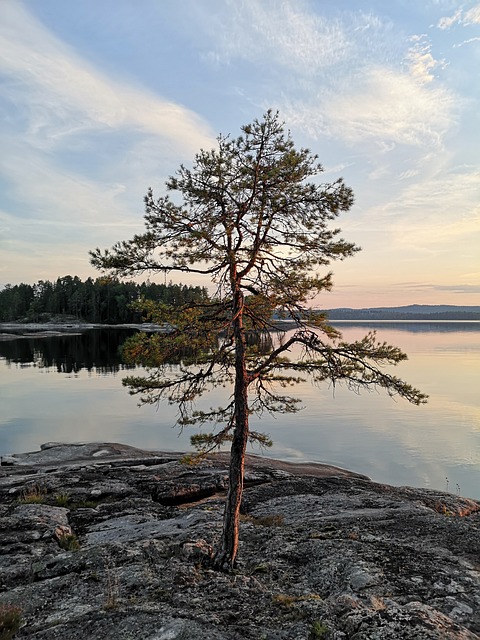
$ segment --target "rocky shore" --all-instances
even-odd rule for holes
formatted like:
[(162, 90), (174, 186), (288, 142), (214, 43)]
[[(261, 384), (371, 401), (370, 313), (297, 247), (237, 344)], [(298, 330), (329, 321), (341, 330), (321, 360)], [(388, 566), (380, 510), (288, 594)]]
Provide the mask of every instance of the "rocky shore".
[(144, 331), (148, 333), (161, 332), (165, 331), (165, 328), (153, 323), (131, 324), (117, 324), (113, 325), (105, 324), (86, 323), (74, 320), (73, 321), (55, 322), (21, 323), (17, 322), (7, 323), (0, 323), (0, 341), (8, 341), (29, 338), (58, 337), (66, 334), (71, 335), (80, 335), (87, 330), (98, 329), (132, 329)]
[[(212, 571), (208, 562), (221, 530), (228, 461), (227, 455), (212, 456), (197, 466), (185, 466), (179, 454), (148, 452), (117, 444), (48, 444), (38, 452), (4, 457), (0, 469), (0, 637), (47, 639), (235, 640), (313, 640), (475, 639), (480, 637), (480, 503), (447, 493), (377, 484), (364, 477), (339, 469), (317, 465), (292, 465), (250, 456), (247, 467), (238, 568), (231, 575)], [(8, 632), (5, 619), (13, 612), (18, 614), (11, 627)]]

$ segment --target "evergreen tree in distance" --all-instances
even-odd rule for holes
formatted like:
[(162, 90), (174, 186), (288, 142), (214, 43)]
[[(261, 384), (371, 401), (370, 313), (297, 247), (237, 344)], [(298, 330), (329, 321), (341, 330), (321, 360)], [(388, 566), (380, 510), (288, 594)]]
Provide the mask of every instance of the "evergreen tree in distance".
[[(276, 112), (268, 111), (263, 118), (243, 127), (241, 137), (219, 136), (217, 149), (198, 152), (190, 169), (183, 166), (166, 183), (167, 190), (181, 195), (183, 203), (177, 204), (167, 195), (156, 200), (151, 189), (146, 196), (145, 233), (114, 245), (111, 250), (90, 252), (93, 266), (124, 278), (144, 272), (176, 272), (207, 275), (217, 288), (211, 300), (176, 308), (144, 302), (142, 308), (153, 321), (170, 323), (171, 331), (153, 335), (137, 334), (124, 348), (128, 360), (148, 366), (147, 376), (125, 378), (124, 383), (147, 404), (164, 399), (179, 406), (181, 424), (209, 425), (213, 432), (193, 436), (192, 441), (201, 452), (211, 451), (227, 441), (231, 442), (229, 481), (222, 535), (214, 560), (216, 567), (230, 571), (236, 559), (246, 449), (248, 440), (268, 444), (267, 436), (250, 429), (249, 420), (266, 412), (296, 412), (299, 401), (288, 393), (288, 388), (308, 376), (314, 383), (344, 383), (353, 390), (382, 387), (392, 396), (396, 394), (417, 405), (426, 401), (425, 395), (384, 369), (407, 358), (399, 348), (378, 342), (372, 332), (359, 341), (345, 344), (340, 333), (328, 325), (325, 316), (306, 312), (310, 300), (332, 287), (331, 273), (320, 273), (330, 262), (354, 255), (359, 248), (339, 237), (339, 229), (329, 227), (341, 212), (349, 210), (353, 202), (353, 193), (341, 179), (326, 185), (312, 180), (323, 171), (315, 155), (305, 148), (297, 149)], [(195, 400), (207, 391), (222, 386), (227, 388), (226, 405), (206, 411), (195, 410)], [(280, 310), (292, 323), (293, 330), (280, 339), (259, 340), (274, 328), (272, 314)], [(180, 365), (172, 369), (172, 360)]]

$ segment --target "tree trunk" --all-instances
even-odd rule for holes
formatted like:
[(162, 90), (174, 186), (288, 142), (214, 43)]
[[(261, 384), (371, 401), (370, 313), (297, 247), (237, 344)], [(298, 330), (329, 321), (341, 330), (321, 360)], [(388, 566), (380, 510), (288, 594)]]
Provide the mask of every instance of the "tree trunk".
[[(221, 546), (214, 559), (215, 566), (222, 570), (228, 571), (233, 569), (238, 549), (240, 510), (243, 491), (245, 455), (248, 440), (249, 424), (248, 399), (248, 376), (246, 368), (246, 342), (241, 310), (234, 321), (235, 347), (235, 379), (234, 400), (235, 408), (234, 415), (235, 425), (232, 442), (229, 475), (229, 486), (225, 508)], [(236, 292), (236, 306), (238, 310), (243, 309), (243, 296), (241, 292)]]

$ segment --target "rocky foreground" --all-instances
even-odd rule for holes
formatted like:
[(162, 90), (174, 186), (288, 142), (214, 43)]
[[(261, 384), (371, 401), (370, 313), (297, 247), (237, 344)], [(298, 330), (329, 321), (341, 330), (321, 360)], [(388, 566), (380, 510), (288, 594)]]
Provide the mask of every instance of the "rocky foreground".
[(480, 503), (446, 493), (376, 484), (361, 476), (319, 465), (290, 465), (252, 456), (247, 467), (238, 569), (230, 575), (212, 571), (208, 562), (221, 530), (224, 495), (227, 479), (227, 457), (219, 454), (192, 468), (180, 462), (181, 455), (146, 452), (116, 444), (60, 445), (51, 443), (38, 452), (4, 458), (0, 470), (0, 638), (9, 639), (5, 619), (13, 610), (22, 619), (16, 637), (45, 639), (226, 640), (311, 640), (316, 638), (362, 640), (411, 639), (471, 639), (480, 637)]

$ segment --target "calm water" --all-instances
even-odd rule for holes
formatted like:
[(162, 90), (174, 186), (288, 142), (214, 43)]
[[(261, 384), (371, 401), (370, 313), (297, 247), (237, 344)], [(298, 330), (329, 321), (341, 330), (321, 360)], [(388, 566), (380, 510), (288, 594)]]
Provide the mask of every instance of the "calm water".
[[(364, 393), (359, 396), (342, 388), (315, 387), (308, 383), (297, 386), (296, 393), (306, 408), (294, 415), (263, 416), (261, 423), (253, 423), (252, 428), (269, 433), (275, 444), (264, 455), (290, 460), (327, 462), (366, 474), (376, 481), (436, 488), (480, 499), (480, 323), (414, 323), (381, 323), (374, 325), (380, 339), (399, 346), (409, 354), (409, 361), (398, 366), (396, 373), (431, 396), (428, 405), (415, 407), (402, 400), (392, 400), (382, 392)], [(117, 354), (118, 342), (125, 337), (117, 332), (93, 331), (82, 335), (0, 342), (0, 454), (36, 450), (46, 441), (115, 441), (157, 450), (189, 450), (190, 428), (181, 433), (175, 427), (176, 409), (165, 404), (138, 408), (136, 399), (120, 383), (126, 372)], [(339, 324), (346, 340), (362, 337), (371, 325)], [(206, 399), (204, 407), (217, 406), (221, 400), (219, 396)]]

